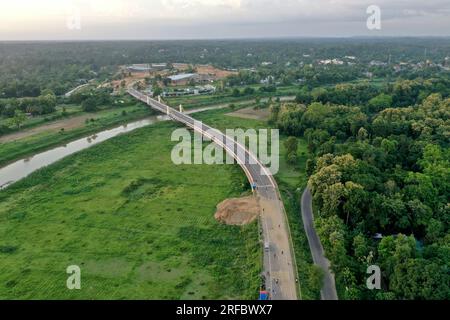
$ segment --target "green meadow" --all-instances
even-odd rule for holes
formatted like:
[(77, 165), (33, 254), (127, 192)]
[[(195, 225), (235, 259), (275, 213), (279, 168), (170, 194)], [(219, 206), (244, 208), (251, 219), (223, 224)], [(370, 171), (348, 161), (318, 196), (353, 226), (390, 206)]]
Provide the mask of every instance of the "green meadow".
[[(0, 193), (0, 299), (256, 299), (260, 285), (261, 253), (257, 223), (242, 227), (220, 225), (213, 217), (216, 205), (224, 199), (248, 192), (245, 176), (237, 166), (173, 165), (170, 158), (171, 150), (176, 143), (169, 140), (176, 123), (166, 122), (140, 129), (126, 135), (122, 135), (62, 160), (33, 174)], [(68, 290), (66, 268), (74, 264), (81, 268), (81, 290)]]

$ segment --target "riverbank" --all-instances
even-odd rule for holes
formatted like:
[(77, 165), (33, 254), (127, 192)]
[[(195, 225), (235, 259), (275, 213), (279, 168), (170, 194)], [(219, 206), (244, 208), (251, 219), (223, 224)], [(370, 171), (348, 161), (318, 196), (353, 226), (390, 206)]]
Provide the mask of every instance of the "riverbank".
[[(27, 135), (28, 130), (15, 134), (23, 134), (23, 137), (11, 141), (0, 143), (0, 168), (11, 162), (34, 154), (41, 151), (47, 150), (53, 147), (67, 143), (81, 137), (114, 127), (115, 126), (144, 118), (155, 114), (152, 110), (143, 106), (134, 106), (130, 107), (124, 107), (93, 114), (92, 117), (87, 117), (84, 122), (76, 121), (72, 127), (66, 130), (66, 127), (74, 120), (68, 119), (57, 124), (47, 124), (42, 127), (38, 127), (34, 128), (34, 134)], [(46, 130), (47, 126), (52, 126), (50, 129)]]

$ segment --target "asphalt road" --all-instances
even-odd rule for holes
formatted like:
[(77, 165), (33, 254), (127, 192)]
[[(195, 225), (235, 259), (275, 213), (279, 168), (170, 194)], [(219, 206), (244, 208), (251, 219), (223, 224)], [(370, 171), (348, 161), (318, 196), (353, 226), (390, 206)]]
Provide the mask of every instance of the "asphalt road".
[(155, 109), (188, 126), (210, 139), (223, 148), (233, 157), (242, 168), (251, 183), (257, 185), (256, 191), (261, 209), (261, 231), (264, 242), (269, 244), (269, 250), (264, 250), (264, 274), (266, 278), (266, 287), (270, 292), (272, 300), (297, 300), (296, 266), (290, 240), (290, 235), (283, 204), (279, 197), (278, 187), (275, 180), (267, 168), (260, 163), (258, 159), (243, 146), (238, 143), (232, 138), (225, 135), (219, 131), (195, 120), (195, 119), (143, 94), (135, 89), (129, 88), (128, 93)]
[(322, 268), (325, 274), (323, 286), (321, 292), (321, 300), (338, 300), (335, 284), (334, 274), (330, 271), (330, 262), (325, 256), (323, 248), (314, 226), (314, 219), (312, 207), (312, 196), (310, 191), (307, 187), (302, 195), (301, 204), (301, 211), (305, 232), (306, 232), (314, 264), (315, 264)]

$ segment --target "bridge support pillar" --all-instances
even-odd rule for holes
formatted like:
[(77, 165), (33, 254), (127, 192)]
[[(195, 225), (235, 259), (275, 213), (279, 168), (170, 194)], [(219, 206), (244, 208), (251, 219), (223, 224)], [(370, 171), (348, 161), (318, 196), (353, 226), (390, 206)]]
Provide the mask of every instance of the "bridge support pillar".
[(179, 112), (181, 113), (185, 112), (184, 111), (182, 104), (180, 104), (179, 107)]

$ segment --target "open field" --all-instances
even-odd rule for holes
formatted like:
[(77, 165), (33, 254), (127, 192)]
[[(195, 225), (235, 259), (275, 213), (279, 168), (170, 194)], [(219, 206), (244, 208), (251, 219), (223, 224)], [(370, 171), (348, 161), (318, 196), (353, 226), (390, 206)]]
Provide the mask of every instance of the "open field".
[(46, 131), (51, 132), (56, 132), (62, 130), (71, 130), (83, 126), (87, 120), (93, 119), (98, 117), (98, 114), (92, 113), (86, 113), (81, 115), (54, 121), (43, 125), (20, 131), (0, 136), (0, 143), (10, 142), (22, 139), (28, 137), (33, 136)]
[[(26, 119), (22, 125), (20, 129), (9, 129), (19, 131), (26, 129), (35, 127), (51, 121), (55, 121), (69, 117), (78, 115), (83, 113), (81, 106), (77, 105), (68, 104), (66, 105), (59, 105), (55, 107), (56, 111), (53, 113), (45, 115), (40, 115), (31, 117)], [(9, 126), (9, 119), (4, 117), (5, 116), (0, 116), (0, 125)], [(65, 110), (65, 113), (62, 111)]]
[(254, 107), (248, 107), (226, 114), (230, 116), (247, 119), (264, 120), (268, 120), (270, 115), (270, 111), (269, 108), (259, 109), (254, 109)]
[[(17, 279), (23, 276), (19, 272), (30, 273), (25, 285), (19, 281), (6, 281), (2, 290), (0, 277), (0, 297), (13, 298), (30, 291), (30, 297), (69, 298), (212, 298), (253, 298), (258, 286), (258, 273), (260, 269), (260, 251), (256, 223), (243, 227), (226, 227), (217, 223), (214, 218), (215, 206), (224, 199), (237, 196), (243, 191), (241, 186), (246, 184), (244, 175), (237, 167), (223, 166), (173, 166), (170, 161), (170, 132), (176, 125), (172, 123), (161, 123), (117, 138), (68, 158), (46, 169), (40, 171), (0, 194), (0, 220), (4, 221), (0, 230), (0, 246), (4, 249), (1, 254), (10, 267), (4, 279)], [(303, 299), (315, 298), (318, 294), (309, 290), (306, 271), (310, 266), (311, 260), (298, 209), (297, 188), (305, 184), (306, 178), (303, 172), (306, 148), (302, 140), (299, 146), (300, 165), (296, 167), (287, 164), (283, 156), (284, 150), (283, 141), (287, 138), (282, 136), (281, 146), (280, 171), (277, 176), (287, 212), (295, 248)], [(84, 278), (97, 284), (81, 295), (70, 293), (64, 286), (65, 273), (58, 274), (57, 280), (48, 275), (43, 281), (50, 289), (36, 290), (37, 282), (46, 266), (56, 264), (52, 269), (53, 277), (57, 274), (56, 268), (66, 268), (53, 259), (59, 259), (67, 264), (81, 264)], [(197, 118), (220, 129), (233, 128), (267, 128), (266, 121), (228, 116), (229, 108), (198, 113)], [(241, 268), (245, 266), (247, 279), (228, 274), (221, 267)], [(208, 261), (214, 266), (210, 272), (199, 271), (193, 257)], [(17, 261), (35, 261), (30, 268), (18, 268), (12, 272)], [(223, 258), (221, 250), (231, 250), (237, 254), (231, 259)], [(204, 240), (214, 234), (220, 234), (220, 241)], [(197, 240), (207, 243), (198, 251), (194, 248)], [(190, 207), (196, 214), (190, 219), (184, 217)], [(124, 239), (134, 250), (131, 254), (122, 243)], [(196, 282), (193, 274), (200, 274), (205, 281)], [(50, 241), (52, 231), (58, 235), (58, 241)], [(164, 240), (173, 245), (173, 250), (164, 246)], [(41, 241), (36, 231), (47, 234)], [(101, 269), (109, 270), (106, 275), (99, 275)], [(151, 261), (150, 266), (142, 267), (147, 259)], [(115, 293), (106, 292), (113, 284)], [(102, 238), (111, 233), (113, 240)], [(143, 267), (148, 276), (140, 276)], [(47, 243), (51, 249), (43, 254)], [(215, 252), (202, 257), (208, 250)], [(38, 243), (31, 248), (27, 243)], [(180, 240), (181, 235), (190, 241)], [(107, 253), (102, 252), (102, 248), (108, 248)], [(125, 287), (126, 279), (132, 279)], [(187, 251), (189, 258), (181, 253)], [(156, 280), (162, 277), (165, 283)], [(137, 242), (147, 242), (148, 246)]]
[[(116, 138), (67, 158), (34, 174), (0, 193), (0, 298), (7, 299), (25, 298), (134, 299), (161, 299), (200, 298), (219, 299), (236, 298), (253, 299), (257, 297), (261, 264), (261, 248), (258, 242), (258, 229), (256, 223), (243, 227), (221, 225), (214, 218), (215, 206), (224, 199), (241, 195), (246, 186), (244, 174), (235, 166), (174, 166), (169, 157), (174, 143), (170, 141), (170, 134), (175, 127), (174, 123), (160, 123)], [(82, 271), (82, 290), (72, 292), (66, 288), (66, 267), (74, 264), (80, 266)]]

